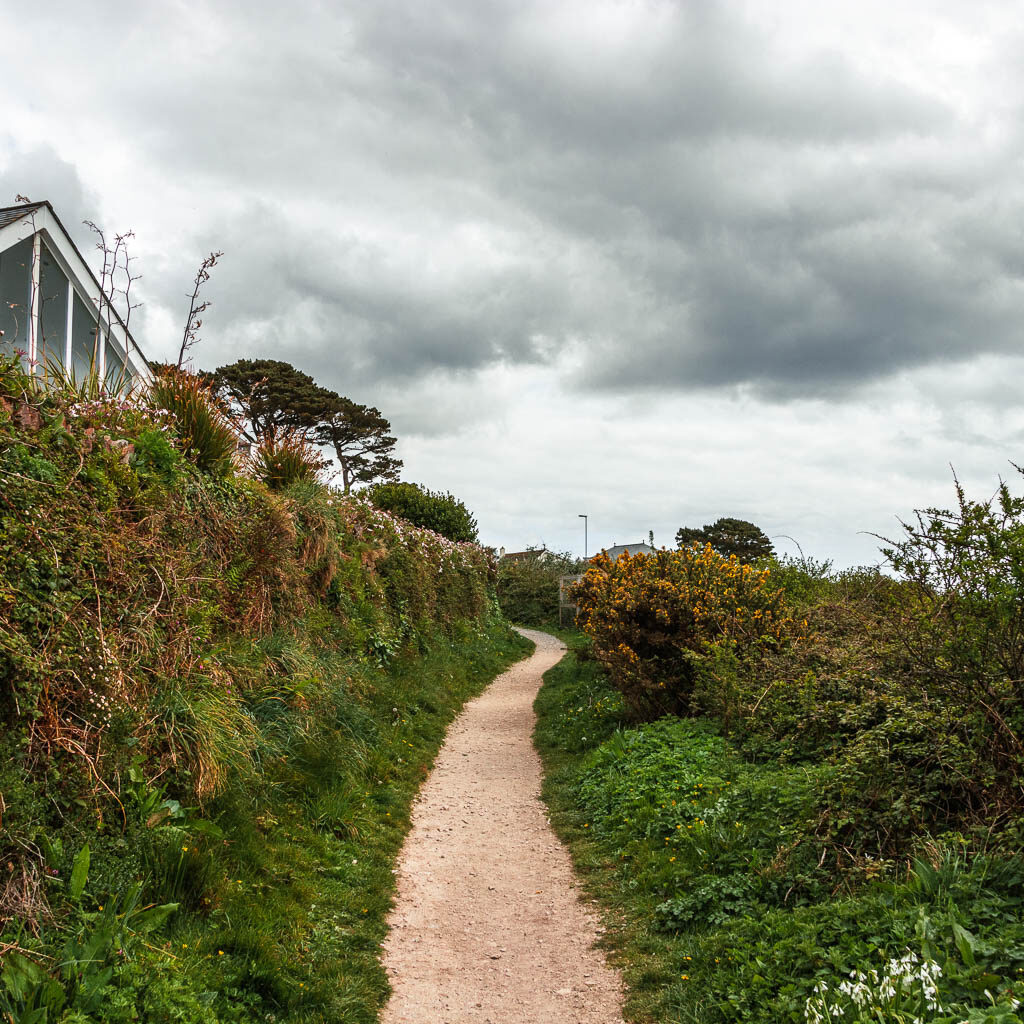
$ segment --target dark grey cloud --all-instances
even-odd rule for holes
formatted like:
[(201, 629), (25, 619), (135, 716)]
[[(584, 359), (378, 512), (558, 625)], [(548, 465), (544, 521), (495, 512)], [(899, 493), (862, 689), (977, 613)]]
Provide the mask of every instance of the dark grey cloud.
[[(543, 331), (553, 318), (565, 320), (566, 297), (559, 277), (529, 263), (496, 271), (432, 272), (394, 257), (385, 245), (371, 245), (356, 237), (325, 236), (288, 221), (268, 205), (253, 205), (245, 218), (229, 217), (209, 225), (203, 238), (214, 240), (226, 253), (203, 293), (213, 298), (194, 357), (202, 366), (247, 355), (269, 356), (284, 349), (288, 357), (331, 388), (362, 388), (385, 379), (395, 383), (419, 379), (430, 373), (473, 371), (498, 363), (545, 363), (551, 357)], [(166, 280), (162, 303), (187, 308), (184, 268)]]
[(102, 220), (100, 204), (96, 195), (86, 189), (75, 166), (70, 162), (61, 158), (51, 145), (43, 144), (23, 148), (11, 141), (8, 158), (0, 165), (0, 206), (16, 206), (16, 195), (23, 195), (34, 201), (49, 200), (67, 231), (84, 252), (91, 250), (95, 238), (83, 224), (84, 220)]
[[(192, 272), (205, 251), (226, 250), (210, 286), (205, 344), (219, 360), (256, 346), (284, 349), (318, 375), (362, 384), (572, 359), (572, 386), (599, 390), (752, 388), (770, 396), (847, 391), (907, 369), (1014, 350), (1021, 341), (1024, 191), (1019, 179), (1024, 80), (1011, 59), (1014, 39), (991, 39), (989, 64), (1001, 83), (990, 104), (960, 103), (937, 83), (865, 63), (837, 37), (826, 46), (801, 40), (798, 17), (784, 31), (753, 22), (739, 3), (645, 1), (615, 6), (457, 0), (425, 5), (396, 0), (296, 7), (239, 2), (143, 8), (109, 0), (75, 29), (71, 5), (50, 41), (59, 64), (96, 43), (113, 23), (130, 26), (111, 40), (110, 65), (74, 81), (82, 108), (94, 117), (97, 144), (119, 131), (123, 147), (153, 173), (151, 200), (173, 205), (181, 227), (172, 257), (157, 253), (141, 289), (164, 321), (183, 321)], [(39, 82), (36, 99), (42, 107), (60, 105), (69, 85), (56, 73)], [(43, 188), (70, 196), (76, 168), (57, 159), (48, 164), (69, 180), (39, 178)], [(964, 18), (951, 6), (934, 16)]]

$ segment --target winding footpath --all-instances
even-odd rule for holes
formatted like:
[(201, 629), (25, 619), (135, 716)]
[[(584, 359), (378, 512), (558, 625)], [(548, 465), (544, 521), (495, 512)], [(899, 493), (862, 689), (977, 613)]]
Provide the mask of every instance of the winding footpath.
[(621, 1024), (622, 981), (593, 946), (601, 932), (596, 918), (585, 909), (576, 890), (569, 855), (549, 827), (546, 807), (540, 799), (541, 765), (531, 741), (534, 719), (532, 705), (544, 673), (561, 659), (565, 646), (546, 633), (520, 630), (538, 645), (534, 654), (499, 676), (482, 695), (467, 705), (451, 727), (438, 759), (415, 804), (412, 829), (402, 851), (398, 871), (398, 893), (384, 946), (386, 968), (394, 992), (382, 1015), (382, 1024)]

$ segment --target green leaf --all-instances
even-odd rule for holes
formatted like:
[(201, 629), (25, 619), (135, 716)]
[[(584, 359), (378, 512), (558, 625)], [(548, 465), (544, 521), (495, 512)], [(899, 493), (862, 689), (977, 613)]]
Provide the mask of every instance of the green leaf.
[(133, 915), (130, 922), (131, 930), (138, 934), (144, 934), (159, 928), (179, 907), (179, 903), (169, 903), (148, 908)]
[(974, 966), (975, 962), (974, 950), (976, 945), (976, 939), (969, 931), (957, 923), (953, 923), (952, 928), (954, 941), (964, 963), (968, 966)]
[(51, 840), (46, 834), (40, 834), (37, 838), (38, 845), (43, 853), (46, 864), (50, 867), (54, 867), (63, 856), (63, 845), (61, 839), (56, 837)]
[(190, 831), (197, 832), (216, 839), (224, 839), (224, 833), (222, 829), (213, 822), (206, 819), (196, 819), (189, 822), (186, 827)]
[(90, 860), (90, 850), (87, 842), (77, 854), (73, 863), (69, 887), (69, 894), (72, 900), (79, 900), (83, 892), (88, 875)]
[(47, 1019), (56, 1021), (60, 1012), (64, 1008), (66, 1001), (65, 987), (56, 980), (50, 979), (43, 986), (38, 996), (38, 1003), (40, 1007), (50, 1011)]
[(12, 951), (7, 953), (4, 958), (2, 977), (4, 986), (15, 999), (26, 999), (32, 991), (45, 982), (48, 977), (47, 973), (38, 965), (20, 954)]

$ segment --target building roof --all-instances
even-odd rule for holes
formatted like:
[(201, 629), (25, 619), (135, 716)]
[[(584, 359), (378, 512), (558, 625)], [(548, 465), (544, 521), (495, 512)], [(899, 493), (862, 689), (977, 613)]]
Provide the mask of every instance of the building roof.
[(33, 203), (26, 203), (11, 207), (0, 208), (0, 228), (4, 227), (15, 222), (28, 214), (33, 212), (45, 206), (49, 206), (48, 202), (37, 202)]
[(518, 561), (524, 561), (536, 559), (542, 555), (547, 553), (545, 548), (538, 548), (515, 552), (503, 552), (500, 557), (505, 560)]

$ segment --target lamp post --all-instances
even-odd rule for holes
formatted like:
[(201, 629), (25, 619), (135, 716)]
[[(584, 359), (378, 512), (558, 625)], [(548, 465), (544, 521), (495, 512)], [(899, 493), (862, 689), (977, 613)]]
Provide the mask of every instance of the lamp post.
[(585, 538), (584, 555), (584, 560), (587, 560), (588, 550), (588, 537), (587, 533), (588, 529), (588, 516), (585, 514), (579, 514), (578, 517), (584, 519)]

